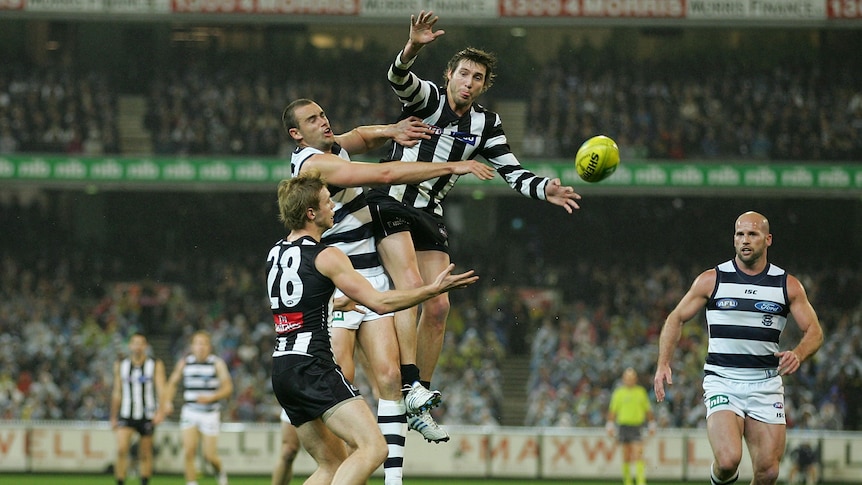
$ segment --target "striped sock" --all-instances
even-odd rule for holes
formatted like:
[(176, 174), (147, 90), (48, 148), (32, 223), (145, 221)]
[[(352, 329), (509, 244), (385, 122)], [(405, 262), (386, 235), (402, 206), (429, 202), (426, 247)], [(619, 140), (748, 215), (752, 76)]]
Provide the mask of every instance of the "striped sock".
[(406, 407), (403, 399), (395, 401), (380, 399), (378, 403), (378, 425), (387, 443), (388, 449), (388, 454), (384, 464), (384, 485), (402, 485), (404, 455), (407, 430)]

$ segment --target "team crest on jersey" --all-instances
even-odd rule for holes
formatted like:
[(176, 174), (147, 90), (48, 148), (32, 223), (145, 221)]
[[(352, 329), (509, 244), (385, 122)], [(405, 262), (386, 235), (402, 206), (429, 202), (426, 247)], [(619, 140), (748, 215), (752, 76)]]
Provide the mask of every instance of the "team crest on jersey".
[(782, 306), (773, 302), (761, 301), (754, 304), (755, 308), (763, 312), (776, 314), (781, 312), (783, 310)]
[(734, 299), (728, 298), (718, 300), (715, 304), (717, 309), (732, 309), (738, 307), (738, 301)]
[(442, 128), (435, 126), (431, 126), (432, 134), (440, 136), (446, 135), (473, 146), (476, 144), (477, 138), (478, 136), (469, 132), (465, 132), (452, 130), (447, 131)]

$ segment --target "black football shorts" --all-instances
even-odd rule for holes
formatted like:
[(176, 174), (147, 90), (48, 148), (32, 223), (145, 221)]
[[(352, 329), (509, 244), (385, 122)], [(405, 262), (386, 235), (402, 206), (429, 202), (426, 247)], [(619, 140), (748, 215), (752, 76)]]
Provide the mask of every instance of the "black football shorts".
[(448, 232), (442, 218), (438, 216), (413, 207), (403, 203), (387, 195), (376, 194), (372, 191), (366, 194), (367, 201), (372, 215), (372, 223), (375, 239), (379, 242), (389, 235), (400, 232), (409, 231), (412, 237), (414, 247), (417, 251), (430, 250), (440, 251), (448, 254)]
[(272, 385), (277, 399), (287, 414), (292, 424), (296, 427), (323, 416), (326, 411), (345, 401), (360, 396), (358, 389), (349, 382), (335, 363), (318, 357), (298, 355), (284, 355), (273, 358)]

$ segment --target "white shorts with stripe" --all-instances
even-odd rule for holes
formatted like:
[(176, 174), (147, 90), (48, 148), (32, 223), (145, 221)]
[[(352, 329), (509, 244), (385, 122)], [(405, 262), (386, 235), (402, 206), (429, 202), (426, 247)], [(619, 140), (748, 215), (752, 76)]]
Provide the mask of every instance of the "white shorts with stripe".
[(707, 409), (707, 418), (716, 411), (730, 410), (742, 418), (748, 417), (769, 424), (786, 424), (784, 404), (784, 390), (782, 378), (778, 376), (763, 380), (751, 381), (732, 380), (713, 375), (706, 375), (703, 380), (704, 396), (704, 403)]

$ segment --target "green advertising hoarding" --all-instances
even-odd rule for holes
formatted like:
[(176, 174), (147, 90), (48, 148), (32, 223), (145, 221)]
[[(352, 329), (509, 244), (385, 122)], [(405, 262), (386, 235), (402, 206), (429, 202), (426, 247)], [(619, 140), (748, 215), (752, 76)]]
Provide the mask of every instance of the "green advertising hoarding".
[[(563, 183), (589, 189), (622, 192), (643, 190), (661, 192), (680, 190), (706, 191), (717, 193), (724, 191), (772, 190), (778, 193), (810, 194), (846, 197), (862, 196), (862, 164), (730, 162), (710, 162), (696, 163), (657, 161), (624, 161), (611, 177), (597, 184), (587, 184), (578, 178), (572, 163), (564, 161), (542, 162), (525, 161), (524, 165), (538, 174), (561, 178)], [(186, 158), (136, 157), (87, 157), (9, 155), (0, 157), (0, 184), (26, 183), (73, 187), (77, 185), (158, 189), (164, 187), (191, 189), (198, 187), (214, 187), (230, 188), (238, 185), (257, 190), (271, 190), (281, 180), (290, 176), (287, 161), (270, 158)], [(458, 185), (469, 185), (476, 189), (505, 189), (506, 185), (500, 176), (489, 182), (482, 182), (470, 176), (463, 176)]]

